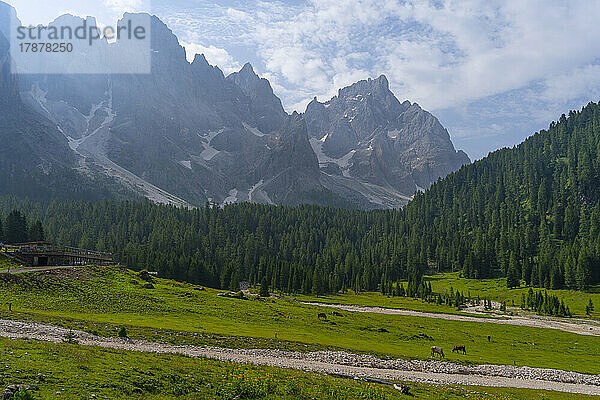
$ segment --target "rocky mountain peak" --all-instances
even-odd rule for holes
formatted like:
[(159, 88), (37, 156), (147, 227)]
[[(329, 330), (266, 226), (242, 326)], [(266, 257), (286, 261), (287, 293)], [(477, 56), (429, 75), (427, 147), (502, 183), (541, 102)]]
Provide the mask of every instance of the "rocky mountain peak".
[(323, 110), (325, 108), (325, 104), (318, 101), (318, 98), (315, 96), (308, 104), (306, 110), (307, 114), (309, 110), (312, 112), (319, 112), (319, 110)]
[(161, 21), (158, 17), (145, 14), (134, 14), (126, 13), (123, 18), (119, 23), (129, 18), (135, 19), (138, 18), (143, 19), (145, 23), (147, 18), (150, 18), (151, 30), (151, 45), (155, 55), (163, 59), (171, 58), (171, 61), (178, 61), (185, 60), (185, 49), (181, 46), (177, 37), (168, 26)]
[(270, 84), (267, 79), (261, 79), (256, 73), (250, 63), (246, 63), (240, 71), (231, 74), (226, 78), (233, 82), (251, 97), (258, 95), (259, 92), (264, 95), (270, 96), (274, 96), (274, 94)]
[(382, 74), (377, 78), (374, 80), (380, 83), (380, 84), (384, 84), (387, 87), (389, 87), (389, 82), (387, 78), (384, 74)]
[(191, 64), (192, 71), (194, 71), (198, 77), (202, 80), (204, 84), (209, 85), (213, 85), (218, 82), (210, 82), (206, 79), (216, 79), (219, 83), (225, 79), (223, 72), (216, 66), (210, 65), (203, 54), (196, 54), (192, 63)]
[(269, 81), (258, 76), (250, 63), (246, 63), (239, 72), (232, 73), (227, 78), (228, 81), (233, 83), (239, 87), (250, 99), (251, 103), (251, 111), (258, 117), (257, 120), (261, 123), (259, 129), (269, 132), (279, 127), (283, 120), (285, 113), (280, 99), (274, 93)]
[(340, 156), (353, 148), (353, 142), (369, 140), (373, 134), (387, 128), (404, 111), (409, 107), (410, 103), (408, 105), (400, 103), (389, 89), (389, 83), (386, 76), (382, 75), (375, 79), (362, 80), (339, 90), (337, 96), (322, 104), (315, 99), (307, 106), (306, 116), (310, 136), (321, 138), (328, 134), (324, 147)]
[(192, 65), (203, 66), (209, 66), (209, 64), (204, 54), (195, 54), (194, 59), (192, 63)]
[(239, 72), (240, 75), (247, 78), (251, 78), (257, 80), (259, 79), (259, 77), (254, 70), (253, 66), (249, 62), (245, 64)]
[(342, 99), (344, 98), (353, 97), (357, 95), (374, 97), (377, 98), (392, 96), (393, 98), (393, 95), (389, 88), (389, 82), (384, 74), (375, 79), (362, 80), (338, 91), (338, 97)]
[(389, 89), (389, 82), (386, 76), (382, 74), (379, 77), (372, 81), (374, 87), (379, 89), (383, 91), (388, 91)]
[(447, 132), (433, 115), (421, 109), (419, 105), (408, 101), (400, 102), (390, 90), (389, 83), (384, 74), (377, 78), (362, 80), (338, 91), (338, 95), (325, 103), (321, 103), (315, 98), (307, 107), (305, 117), (313, 148), (320, 157), (320, 166), (332, 188), (341, 193), (340, 187), (349, 185), (348, 177), (367, 185), (376, 185), (410, 197), (417, 190), (428, 187), (439, 178), (470, 162), (463, 152), (456, 152)]

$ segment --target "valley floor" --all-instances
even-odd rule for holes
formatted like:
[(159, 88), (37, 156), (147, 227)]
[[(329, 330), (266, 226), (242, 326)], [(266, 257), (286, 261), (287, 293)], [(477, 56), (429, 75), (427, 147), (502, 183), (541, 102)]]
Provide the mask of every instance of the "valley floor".
[(469, 385), (544, 390), (591, 395), (600, 395), (600, 376), (583, 374), (565, 371), (533, 368), (495, 365), (467, 366), (439, 361), (425, 361), (385, 360), (371, 356), (329, 351), (303, 353), (264, 349), (230, 349), (215, 347), (200, 347), (185, 345), (176, 345), (123, 338), (113, 338), (103, 337), (80, 331), (74, 331), (57, 326), (32, 322), (0, 320), (0, 337), (16, 339), (33, 339), (58, 343), (64, 342), (66, 337), (81, 345), (121, 350), (162, 354), (176, 354), (194, 357), (204, 357), (226, 362), (247, 363), (262, 366), (286, 368), (318, 373), (337, 374), (391, 380), (447, 385)]
[[(32, 373), (50, 367), (45, 353), (35, 360), (27, 353), (41, 346), (66, 346), (92, 354), (81, 358), (88, 362), (100, 362), (99, 368), (120, 369), (120, 361), (101, 361), (95, 353), (103, 351), (119, 354), (119, 359), (142, 357), (142, 365), (155, 365), (161, 357), (178, 357), (213, 361), (216, 369), (223, 365), (236, 365), (240, 368), (270, 368), (278, 374), (312, 373), (321, 378), (306, 378), (309, 382), (321, 379), (327, 374), (376, 378), (394, 382), (408, 382), (420, 390), (419, 399), (449, 399), (465, 397), (452, 390), (501, 391), (500, 398), (493, 395), (469, 396), (484, 399), (568, 399), (600, 394), (600, 359), (600, 343), (597, 322), (532, 316), (490, 315), (469, 315), (447, 306), (430, 304), (407, 298), (388, 298), (379, 294), (348, 294), (315, 299), (307, 297), (261, 299), (250, 295), (244, 300), (220, 297), (221, 291), (139, 274), (121, 267), (76, 267), (0, 274), (0, 372), (0, 386), (12, 383), (31, 383)], [(247, 398), (267, 399), (286, 398), (379, 399), (396, 398), (398, 392), (388, 386), (375, 385), (358, 396), (351, 393), (355, 381), (326, 378), (324, 385), (336, 385), (345, 391), (327, 397), (315, 396), (312, 388), (303, 388), (306, 397), (280, 395), (287, 378), (282, 378), (282, 387), (269, 394)], [(445, 360), (431, 359), (431, 346), (441, 346), (447, 354)], [(88, 382), (89, 371), (85, 371), (82, 388), (89, 384), (102, 392), (106, 382)], [(360, 298), (360, 305), (310, 303), (316, 301), (349, 302)], [(467, 354), (453, 354), (450, 349), (457, 344), (466, 345)], [(22, 368), (10, 363), (14, 352), (20, 352)], [(128, 338), (118, 338), (118, 330), (126, 328)], [(219, 394), (208, 398), (231, 399), (236, 397)], [(169, 392), (172, 386), (167, 381), (161, 390)], [(378, 387), (387, 394), (373, 395)], [(120, 389), (122, 395), (109, 398), (130, 398)], [(80, 361), (69, 359), (60, 362), (72, 363)], [(49, 391), (56, 384), (43, 386)], [(21, 373), (26, 366), (30, 373)]]

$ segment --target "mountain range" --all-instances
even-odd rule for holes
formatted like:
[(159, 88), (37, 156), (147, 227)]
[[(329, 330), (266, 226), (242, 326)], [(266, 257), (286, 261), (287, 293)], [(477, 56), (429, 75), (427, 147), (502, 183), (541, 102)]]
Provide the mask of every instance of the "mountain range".
[[(10, 61), (6, 25), (14, 9), (0, 1), (0, 73), (1, 136), (4, 143), (1, 160), (0, 187), (6, 193), (57, 196), (75, 194), (88, 198), (143, 196), (157, 202), (189, 207), (210, 202), (220, 204), (248, 201), (260, 203), (293, 205), (307, 203), (364, 209), (397, 208), (406, 204), (417, 191), (427, 189), (432, 183), (470, 162), (466, 154), (455, 150), (448, 133), (434, 116), (409, 101), (400, 102), (390, 90), (386, 76), (361, 81), (339, 91), (337, 96), (324, 103), (314, 99), (303, 114), (286, 112), (267, 79), (258, 77), (250, 63), (228, 77), (199, 54), (189, 63), (184, 49), (172, 31), (156, 17), (151, 17), (152, 74), (79, 74), (17, 75), (7, 72)], [(100, 55), (120, 51), (113, 43), (103, 42), (99, 55), (87, 55), (86, 63), (102, 62)], [(81, 18), (64, 14), (52, 24), (82, 24)], [(96, 23), (88, 17), (88, 26)], [(132, 13), (123, 18), (137, 18)]]

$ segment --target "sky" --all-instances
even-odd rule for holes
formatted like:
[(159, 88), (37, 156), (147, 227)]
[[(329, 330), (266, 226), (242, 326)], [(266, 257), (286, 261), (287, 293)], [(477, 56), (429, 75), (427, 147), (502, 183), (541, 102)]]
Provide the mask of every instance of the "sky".
[[(449, 131), (455, 146), (466, 151), (472, 159), (478, 159), (501, 147), (513, 146), (570, 110), (600, 99), (600, 0), (570, 1), (546, 0), (463, 0), (459, 1), (395, 0), (302, 0), (280, 1), (256, 0), (91, 0), (57, 0), (44, 5), (62, 12), (92, 15), (102, 14), (109, 18), (125, 11), (148, 11), (160, 17), (176, 34), (192, 60), (195, 53), (204, 53), (208, 61), (229, 74), (250, 61), (258, 73), (269, 80), (288, 112), (304, 110), (307, 103), (315, 96), (323, 102), (335, 95), (338, 89), (360, 80), (385, 74), (390, 82), (391, 89), (400, 100), (415, 102), (435, 115)], [(48, 12), (35, 5), (37, 0), (9, 0), (28, 23)], [(89, 10), (75, 10), (76, 6), (88, 3)]]

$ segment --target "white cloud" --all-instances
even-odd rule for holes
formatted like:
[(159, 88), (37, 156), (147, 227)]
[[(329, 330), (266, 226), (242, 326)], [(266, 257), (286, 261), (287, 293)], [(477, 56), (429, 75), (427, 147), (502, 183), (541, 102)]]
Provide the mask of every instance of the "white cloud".
[(600, 65), (586, 65), (584, 66), (575, 68), (565, 74), (551, 77), (547, 79), (544, 91), (542, 93), (542, 98), (547, 101), (556, 101), (562, 99), (566, 100), (576, 98), (583, 96), (592, 97), (600, 97)]
[[(253, 0), (230, 3), (226, 7), (203, 0), (201, 8), (192, 13), (179, 10), (168, 19), (189, 36), (183, 41), (216, 45), (211, 61), (221, 66), (250, 61), (269, 79), (288, 110), (303, 111), (307, 102), (315, 96), (325, 101), (341, 87), (366, 78), (387, 74), (392, 89), (401, 100), (408, 99), (444, 117), (446, 126), (466, 143), (468, 138), (481, 137), (481, 143), (472, 153), (484, 155), (492, 144), (516, 142), (572, 107), (577, 108), (600, 95), (600, 0), (587, 0), (583, 2), (565, 2), (561, 0), (312, 0), (290, 2)], [(498, 136), (493, 142), (487, 138)]]
[(209, 64), (218, 66), (226, 75), (240, 69), (241, 65), (236, 61), (233, 58), (225, 49), (215, 47), (211, 45), (207, 47), (197, 43), (190, 43), (182, 42), (182, 46), (186, 49), (186, 56), (188, 61), (192, 62), (196, 54), (204, 54), (205, 57)]
[(243, 11), (234, 9), (229, 7), (226, 11), (226, 15), (232, 19), (232, 20), (240, 22), (240, 23), (249, 22), (251, 23), (253, 20), (253, 18), (250, 14)]
[[(594, 39), (600, 32), (600, 1), (594, 0), (566, 8), (561, 1), (494, 1), (484, 0), (444, 1), (439, 6), (427, 1), (365, 0), (312, 0), (304, 8), (285, 13), (279, 3), (259, 3), (251, 33), (268, 70), (294, 86), (309, 88), (317, 94), (331, 93), (344, 81), (387, 73), (393, 88), (403, 90), (399, 95), (417, 101), (430, 109), (439, 109), (520, 88), (533, 82), (570, 71), (583, 63), (590, 63), (600, 51), (600, 41)], [(341, 62), (357, 52), (369, 53), (371, 59), (362, 65)], [(300, 98), (286, 99), (288, 104), (302, 102)], [(244, 12), (244, 20), (251, 14)]]
[(109, 8), (119, 13), (128, 12), (136, 12), (142, 10), (144, 5), (145, 5), (143, 0), (104, 0), (104, 5)]

